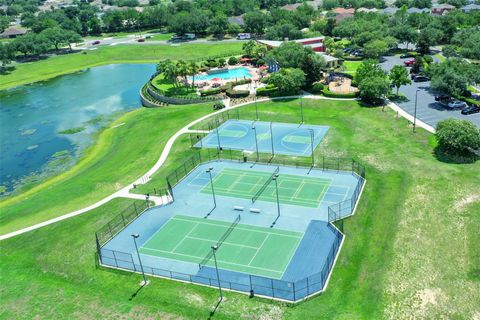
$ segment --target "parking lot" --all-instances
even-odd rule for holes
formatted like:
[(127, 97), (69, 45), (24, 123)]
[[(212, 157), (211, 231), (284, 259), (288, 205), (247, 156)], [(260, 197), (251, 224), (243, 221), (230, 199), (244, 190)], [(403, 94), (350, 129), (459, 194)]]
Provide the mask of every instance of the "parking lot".
[[(480, 113), (468, 115), (462, 115), (460, 110), (451, 110), (442, 106), (434, 100), (435, 93), (430, 88), (430, 82), (420, 82), (418, 83), (412, 82), (412, 84), (400, 87), (399, 92), (404, 94), (408, 99), (408, 101), (395, 103), (407, 112), (412, 115), (414, 114), (416, 89), (419, 89), (417, 103), (417, 118), (434, 127), (440, 121), (452, 117), (471, 121), (480, 127)], [(385, 70), (389, 71), (394, 65), (398, 64), (403, 65), (403, 61), (409, 59), (401, 59), (397, 56), (384, 57), (384, 61), (380, 64)]]

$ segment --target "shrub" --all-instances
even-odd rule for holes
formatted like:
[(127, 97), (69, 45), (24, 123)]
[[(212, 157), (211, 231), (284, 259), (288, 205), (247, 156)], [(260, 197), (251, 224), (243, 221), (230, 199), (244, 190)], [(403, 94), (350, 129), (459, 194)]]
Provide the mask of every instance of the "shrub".
[(439, 150), (445, 153), (456, 156), (474, 156), (475, 154), (480, 152), (480, 131), (472, 122), (464, 120), (454, 119), (448, 119), (438, 122), (436, 129), (436, 134)]
[(214, 59), (210, 59), (206, 61), (205, 65), (211, 68), (217, 67), (218, 66), (218, 62)]
[(319, 93), (323, 91), (324, 89), (324, 84), (317, 82), (319, 83), (315, 83), (312, 87), (311, 92), (314, 93)]
[(204, 90), (200, 92), (201, 96), (207, 96), (221, 93), (221, 89), (219, 88), (214, 88), (212, 89)]
[(246, 97), (251, 93), (247, 90), (239, 90), (227, 89), (225, 94), (231, 98), (241, 98)]
[(269, 86), (258, 88), (256, 91), (257, 96), (274, 96), (278, 94), (278, 89), (275, 87), (271, 85), (267, 85)]
[(220, 58), (218, 61), (218, 66), (220, 67), (224, 67), (226, 64), (226, 60), (224, 58)]
[(265, 61), (263, 59), (259, 59), (256, 61), (256, 65), (259, 66), (265, 65)]
[(334, 98), (353, 98), (357, 97), (359, 93), (357, 92), (345, 93), (341, 93), (331, 92), (328, 87), (323, 88), (323, 92), (324, 96)]
[(234, 65), (238, 64), (239, 61), (237, 57), (230, 57), (228, 60), (228, 64), (230, 65)]

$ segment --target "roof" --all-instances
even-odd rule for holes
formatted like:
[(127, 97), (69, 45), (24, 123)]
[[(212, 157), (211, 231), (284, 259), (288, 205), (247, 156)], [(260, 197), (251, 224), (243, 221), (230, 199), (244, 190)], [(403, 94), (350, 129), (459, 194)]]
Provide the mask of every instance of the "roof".
[(468, 4), (470, 5), (463, 6), (461, 9), (464, 11), (480, 10), (480, 5), (476, 4)]
[(331, 12), (338, 14), (354, 14), (355, 10), (354, 8), (344, 9), (346, 8), (336, 8), (331, 10), (333, 11)]
[(243, 15), (239, 15), (241, 16), (236, 16), (228, 17), (228, 22), (232, 24), (236, 24), (242, 26), (246, 23), (244, 23)]
[(432, 6), (432, 9), (455, 9), (455, 6), (449, 4), (443, 3), (445, 4), (436, 4)]
[(302, 5), (302, 3), (296, 3), (294, 4), (288, 4), (281, 7), (281, 9), (289, 11), (295, 11), (298, 7)]
[[(266, 45), (270, 47), (279, 47), (285, 41), (267, 40), (257, 40), (257, 42)], [(309, 41), (322, 40), (325, 38), (322, 35), (321, 37), (317, 37), (307, 38), (292, 40), (292, 42), (300, 43)], [(304, 46), (308, 46), (313, 48), (317, 47), (321, 47), (325, 45), (322, 43), (314, 43), (312, 44), (307, 44)]]
[(340, 60), (340, 59), (337, 58), (321, 52), (316, 52), (316, 54), (320, 55), (324, 58), (325, 62), (332, 62)]
[(357, 9), (357, 12), (376, 12), (379, 10), (375, 8), (366, 8), (362, 7), (362, 8)]
[(422, 9), (416, 8), (409, 8), (407, 11), (407, 13), (411, 14), (414, 13), (425, 13), (430, 12), (430, 10), (426, 8)]
[(319, 37), (314, 37), (298, 39), (292, 41), (294, 41), (300, 43), (310, 41), (322, 41), (326, 38), (323, 36), (317, 36)]
[(257, 42), (268, 46), (271, 47), (279, 47), (283, 42), (284, 41), (267, 40), (257, 40)]
[(354, 14), (352, 13), (344, 13), (342, 14), (338, 14), (335, 16), (335, 20), (337, 23), (343, 20), (344, 19), (349, 18), (354, 16)]
[(10, 28), (5, 29), (3, 33), (0, 33), (0, 36), (7, 37), (12, 36), (16, 36), (25, 34), (27, 31), (27, 30), (19, 28), (12, 27), (8, 27)]
[(388, 7), (384, 9), (383, 8), (383, 13), (386, 14), (395, 14), (399, 9), (396, 7)]

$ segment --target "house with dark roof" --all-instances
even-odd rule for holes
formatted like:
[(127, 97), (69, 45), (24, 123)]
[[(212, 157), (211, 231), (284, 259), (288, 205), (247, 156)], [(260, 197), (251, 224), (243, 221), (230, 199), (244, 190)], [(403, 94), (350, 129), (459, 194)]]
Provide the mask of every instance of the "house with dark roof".
[(3, 33), (0, 33), (0, 38), (15, 38), (19, 36), (23, 35), (27, 33), (27, 30), (25, 29), (13, 27), (8, 27), (10, 28), (5, 29)]
[(388, 7), (384, 9), (382, 9), (384, 10), (379, 12), (381, 13), (390, 15), (394, 15), (399, 9), (396, 7)]
[(476, 10), (480, 10), (480, 5), (478, 4), (476, 4), (472, 3), (474, 4), (469, 4), (462, 7), (461, 8), (462, 11), (466, 13), (468, 13)]
[(243, 15), (241, 15), (237, 16), (228, 17), (228, 19), (227, 19), (229, 23), (234, 24), (241, 26), (244, 26), (245, 24), (244, 20)]
[(449, 4), (443, 3), (445, 4), (436, 4), (432, 6), (431, 10), (431, 14), (434, 15), (443, 15), (455, 9), (455, 6)]

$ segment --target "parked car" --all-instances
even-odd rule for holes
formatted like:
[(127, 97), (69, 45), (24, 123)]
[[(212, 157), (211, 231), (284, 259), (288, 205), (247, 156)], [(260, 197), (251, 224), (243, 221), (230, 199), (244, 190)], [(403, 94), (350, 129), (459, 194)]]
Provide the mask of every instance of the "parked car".
[(149, 39), (153, 37), (150, 35), (145, 36), (146, 39)]
[(251, 34), (249, 33), (238, 33), (237, 35), (237, 39), (240, 40), (247, 40), (251, 39)]
[(408, 60), (404, 61), (404, 64), (407, 66), (411, 66), (417, 61), (414, 59), (410, 59), (412, 60)]
[(437, 94), (439, 95), (435, 95), (435, 101), (440, 101), (448, 99), (451, 99), (451, 96), (446, 94)]
[(97, 45), (101, 43), (101, 41), (100, 40), (96, 40), (92, 42), (92, 45)]
[(176, 35), (176, 34), (172, 36), (171, 37), (171, 41), (179, 41), (183, 40), (183, 37), (180, 35)]
[(402, 59), (409, 58), (413, 58), (414, 56), (413, 54), (409, 53), (403, 53), (405, 54), (401, 54), (400, 57)]
[(426, 76), (420, 75), (418, 75), (413, 78), (414, 83), (415, 82), (425, 82), (430, 81), (430, 78)]
[(139, 42), (145, 42), (145, 38), (140, 38), (136, 41)]
[(186, 40), (194, 40), (196, 39), (196, 35), (193, 33), (187, 33), (182, 37)]
[(447, 104), (448, 108), (453, 109), (461, 109), (467, 107), (467, 104), (463, 101), (455, 100)]
[(480, 112), (480, 105), (471, 104), (473, 105), (469, 106), (461, 111), (461, 112), (463, 115), (467, 115), (471, 114), (478, 113)]
[(220, 110), (226, 107), (225, 106), (223, 103), (219, 102), (217, 104), (216, 102), (213, 106), (213, 110)]

